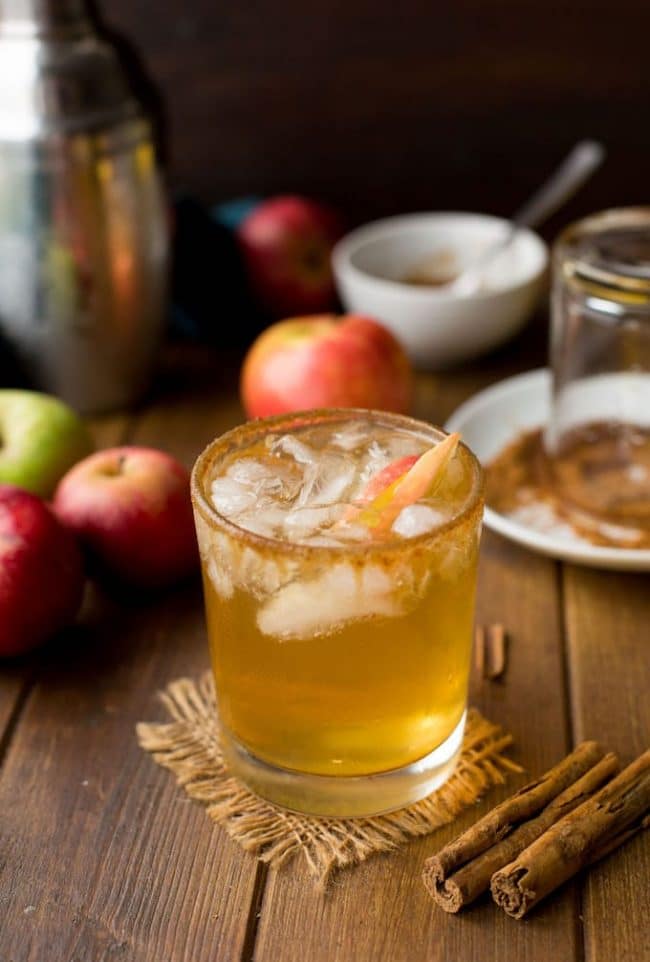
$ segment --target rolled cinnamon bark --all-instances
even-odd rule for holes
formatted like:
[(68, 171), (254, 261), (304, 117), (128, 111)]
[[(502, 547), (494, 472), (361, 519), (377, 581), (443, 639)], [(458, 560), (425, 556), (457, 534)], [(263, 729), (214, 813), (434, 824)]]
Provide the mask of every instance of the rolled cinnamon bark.
[(447, 911), (457, 912), (463, 905), (452, 888), (448, 893), (445, 889), (445, 882), (455, 872), (509, 835), (517, 826), (535, 816), (555, 798), (564, 791), (603, 758), (604, 752), (596, 742), (588, 741), (578, 746), (572, 753), (542, 776), (521, 789), (510, 798), (497, 806), (482, 819), (426, 862), (423, 875), (424, 883), (430, 893)]
[(506, 635), (503, 625), (498, 623), (485, 626), (477, 625), (475, 632), (475, 659), (476, 671), (479, 678), (483, 678), (493, 681), (500, 679), (504, 673), (506, 666)]
[(581, 804), (618, 771), (619, 765), (616, 755), (610, 752), (575, 782), (557, 796), (534, 818), (524, 822), (499, 842), (469, 862), (439, 884), (428, 884), (425, 866), (425, 883), (433, 898), (445, 911), (456, 912), (472, 902), (489, 888), (491, 878), (496, 871), (507, 865), (556, 822)]
[(520, 919), (535, 905), (584, 866), (605, 856), (650, 822), (650, 750), (643, 754), (598, 792), (569, 814), (556, 823), (520, 854), (518, 858), (494, 874), (490, 886), (494, 901), (514, 918)]

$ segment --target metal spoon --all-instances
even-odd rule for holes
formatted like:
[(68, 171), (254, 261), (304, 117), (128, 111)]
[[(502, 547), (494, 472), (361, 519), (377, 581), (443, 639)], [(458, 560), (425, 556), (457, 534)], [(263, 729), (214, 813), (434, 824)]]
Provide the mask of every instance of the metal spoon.
[(523, 227), (531, 228), (540, 224), (554, 213), (584, 184), (605, 159), (605, 148), (600, 142), (586, 139), (576, 144), (565, 159), (550, 177), (512, 217), (504, 236), (490, 245), (450, 283), (439, 289), (465, 296), (473, 295), (481, 281), (483, 272), (488, 264), (511, 244), (519, 229)]

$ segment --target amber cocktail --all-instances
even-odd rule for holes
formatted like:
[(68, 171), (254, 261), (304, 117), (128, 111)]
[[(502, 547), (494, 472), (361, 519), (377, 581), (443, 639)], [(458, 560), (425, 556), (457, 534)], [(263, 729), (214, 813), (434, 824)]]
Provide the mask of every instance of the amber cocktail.
[(203, 574), (209, 641), (218, 699), (224, 752), (231, 770), (260, 795), (286, 807), (315, 814), (362, 815), (395, 809), (427, 794), (449, 776), (460, 748), (465, 718), (482, 501), (481, 469), (471, 452), (460, 444), (429, 490), (415, 502), (390, 512), (390, 493), (422, 455), (445, 440), (444, 433), (416, 420), (378, 412), (330, 410), (278, 417), (245, 424), (211, 443), (194, 466), (192, 489)]

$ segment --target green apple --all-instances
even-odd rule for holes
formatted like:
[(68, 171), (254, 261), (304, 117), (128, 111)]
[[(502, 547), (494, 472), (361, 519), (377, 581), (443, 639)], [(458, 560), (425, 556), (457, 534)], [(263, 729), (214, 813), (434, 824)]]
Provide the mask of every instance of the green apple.
[(0, 483), (12, 484), (46, 498), (52, 494), (57, 483), (70, 467), (90, 453), (94, 446), (87, 426), (73, 410), (57, 398), (40, 393), (22, 390), (0, 390)]

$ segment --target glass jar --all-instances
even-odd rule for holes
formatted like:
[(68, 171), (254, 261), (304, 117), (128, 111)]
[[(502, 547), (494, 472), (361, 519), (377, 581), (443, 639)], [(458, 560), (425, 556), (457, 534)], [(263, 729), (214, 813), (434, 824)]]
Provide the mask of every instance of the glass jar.
[(555, 244), (553, 262), (551, 363), (553, 384), (551, 412), (545, 434), (545, 445), (556, 481), (563, 497), (583, 510), (617, 524), (646, 527), (650, 522), (650, 207), (612, 210), (596, 214), (566, 228)]

